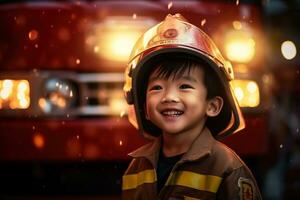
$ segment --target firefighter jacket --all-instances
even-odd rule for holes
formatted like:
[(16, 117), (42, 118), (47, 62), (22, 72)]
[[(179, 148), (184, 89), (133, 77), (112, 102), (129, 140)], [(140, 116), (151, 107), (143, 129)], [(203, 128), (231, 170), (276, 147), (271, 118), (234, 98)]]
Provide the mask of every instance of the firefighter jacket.
[(204, 199), (226, 199), (230, 200), (239, 199), (256, 200), (261, 199), (260, 191), (253, 176), (248, 168), (243, 162), (230, 148), (214, 139), (209, 130), (206, 127), (193, 143), (189, 149), (174, 166), (164, 186), (158, 194), (157, 189), (157, 182), (156, 169), (160, 148), (160, 138), (155, 139), (152, 143), (147, 144), (143, 146), (129, 155), (134, 158), (123, 176), (122, 189), (122, 199), (151, 200), (161, 199), (166, 200), (185, 199), (189, 200)]

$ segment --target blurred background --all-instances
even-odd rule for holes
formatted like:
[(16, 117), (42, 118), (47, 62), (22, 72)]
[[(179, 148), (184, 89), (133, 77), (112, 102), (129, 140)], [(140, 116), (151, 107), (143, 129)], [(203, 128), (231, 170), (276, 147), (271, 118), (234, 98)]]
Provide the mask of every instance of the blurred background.
[(300, 58), (298, 51), (300, 44), (300, 0), (239, 0), (165, 1), (161, 0), (149, 1), (136, 1), (0, 1), (0, 189), (0, 199), (119, 199), (121, 191), (121, 178), (130, 161), (127, 154), (147, 142), (132, 126), (127, 119), (127, 106), (123, 97), (124, 69), (133, 44), (145, 30), (164, 19), (167, 14), (181, 13), (185, 18), (202, 29), (211, 36), (225, 57), (232, 62), (235, 73), (235, 80), (231, 83), (246, 119), (246, 129), (224, 140), (224, 142), (238, 153), (251, 169), (257, 180), (264, 199), (300, 199), (300, 105), (300, 86), (299, 82)]

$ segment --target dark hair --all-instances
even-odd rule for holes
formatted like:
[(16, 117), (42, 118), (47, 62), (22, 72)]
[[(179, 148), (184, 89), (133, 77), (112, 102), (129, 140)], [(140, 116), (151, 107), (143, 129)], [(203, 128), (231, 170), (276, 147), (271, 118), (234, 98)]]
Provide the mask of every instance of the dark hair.
[(162, 60), (157, 63), (155, 67), (151, 70), (150, 74), (154, 72), (153, 71), (157, 70), (157, 76), (164, 79), (167, 79), (171, 77), (174, 79), (179, 77), (185, 73), (186, 69), (189, 74), (191, 70), (195, 68), (199, 68), (203, 70), (204, 74), (204, 84), (207, 90), (207, 95), (206, 99), (210, 99), (216, 96), (221, 96), (223, 99), (223, 95), (224, 91), (222, 90), (222, 86), (219, 79), (214, 71), (206, 63), (187, 57), (188, 58), (182, 58), (178, 57), (180, 58), (166, 59)]
[[(216, 71), (205, 61), (190, 55), (184, 54), (176, 54), (170, 53), (163, 56), (159, 56), (153, 59), (147, 63), (148, 67), (148, 70), (144, 71), (142, 89), (141, 93), (143, 97), (141, 101), (146, 102), (146, 90), (148, 83), (148, 79), (151, 73), (157, 70), (157, 76), (167, 79), (171, 77), (175, 79), (181, 75), (188, 69), (188, 73), (194, 68), (198, 67), (203, 70), (204, 74), (204, 84), (207, 90), (207, 95), (206, 99), (210, 99), (214, 97), (218, 96), (222, 97), (223, 101), (223, 106), (221, 111), (218, 116), (214, 117), (207, 117), (206, 125), (210, 130), (213, 134), (219, 132), (218, 127), (223, 127), (227, 125), (231, 117), (231, 112), (229, 104), (227, 97), (225, 93), (225, 89)], [(222, 118), (221, 122), (215, 118)], [(218, 126), (215, 124), (218, 123)]]

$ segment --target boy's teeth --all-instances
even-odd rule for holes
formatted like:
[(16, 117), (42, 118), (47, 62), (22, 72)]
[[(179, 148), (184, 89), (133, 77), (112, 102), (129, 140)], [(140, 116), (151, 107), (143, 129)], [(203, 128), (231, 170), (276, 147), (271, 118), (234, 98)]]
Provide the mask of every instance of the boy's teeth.
[(183, 113), (182, 111), (164, 111), (163, 114), (166, 115), (179, 115)]

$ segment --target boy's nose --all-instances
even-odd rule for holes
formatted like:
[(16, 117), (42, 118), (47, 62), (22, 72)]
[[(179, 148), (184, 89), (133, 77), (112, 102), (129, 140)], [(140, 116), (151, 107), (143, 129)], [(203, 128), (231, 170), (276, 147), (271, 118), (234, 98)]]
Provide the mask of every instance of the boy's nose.
[(173, 90), (166, 90), (163, 97), (162, 96), (161, 102), (164, 103), (174, 103), (179, 102), (179, 98), (177, 92)]

